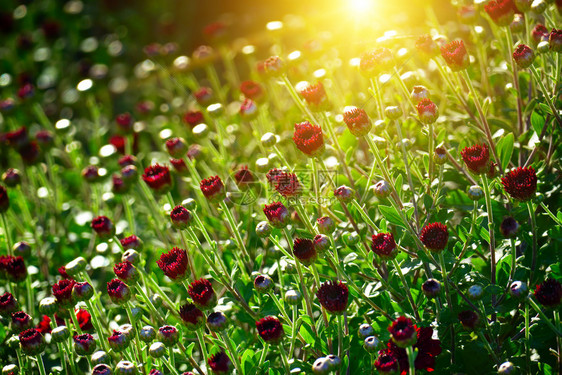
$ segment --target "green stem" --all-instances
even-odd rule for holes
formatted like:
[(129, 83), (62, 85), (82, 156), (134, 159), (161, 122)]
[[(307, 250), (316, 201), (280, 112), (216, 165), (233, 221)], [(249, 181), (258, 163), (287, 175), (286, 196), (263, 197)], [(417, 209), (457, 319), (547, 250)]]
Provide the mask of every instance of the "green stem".
[(533, 276), (536, 265), (537, 251), (537, 228), (536, 221), (535, 212), (532, 201), (527, 201), (527, 206), (531, 221), (531, 225), (532, 233), (531, 235), (532, 239), (532, 257), (531, 264), (529, 281), (532, 282), (533, 280)]
[(42, 357), (40, 354), (36, 356), (37, 364), (39, 369), (40, 375), (46, 375), (46, 372), (42, 358)]
[(278, 347), (279, 347), (283, 363), (284, 367), (286, 371), (286, 374), (290, 374), (290, 367), (286, 351), (285, 350), (282, 343), (280, 343)]
[(516, 98), (517, 105), (518, 125), (518, 135), (521, 136), (524, 131), (523, 125), (522, 104), (521, 94), (518, 75), (518, 68), (513, 58), (513, 39), (510, 27), (505, 27), (506, 37), (507, 38), (508, 50), (509, 55), (507, 60), (510, 61), (513, 80), (513, 82), (517, 97)]
[(90, 301), (86, 300), (85, 302), (88, 309), (92, 318), (92, 322), (95, 329), (98, 334), (101, 345), (103, 349), (108, 354), (110, 349), (107, 341), (107, 337), (99, 322), (97, 312)]
[(551, 97), (549, 95), (548, 91), (545, 86), (543, 82), (540, 78), (540, 76), (536, 69), (533, 65), (532, 66), (531, 64), (530, 69), (543, 94), (545, 99), (551, 110), (556, 118), (559, 125), (562, 126), (562, 120), (553, 102)]
[(204, 328), (201, 328), (196, 331), (196, 334), (199, 342), (202, 354), (204, 361), (204, 363), (207, 363), (208, 354), (205, 343), (204, 336)]
[(484, 335), (481, 330), (478, 330), (477, 333), (478, 337), (480, 338), (484, 345), (486, 349), (489, 353), (490, 355), (493, 359), (495, 363), (499, 365), (500, 363), (495, 353), (487, 339), (484, 336)]
[[(491, 282), (492, 288), (496, 283), (496, 264), (495, 247), (494, 224), (493, 211), (492, 207), (490, 189), (489, 182), (485, 174), (481, 174), (481, 179), (485, 195), (487, 216), (488, 216), (489, 245), (491, 269)], [(492, 305), (496, 305), (496, 295), (492, 293)], [(492, 314), (492, 321), (495, 318), (495, 314)]]
[(164, 357), (161, 357), (162, 363), (163, 361), (165, 365), (170, 371), (174, 375), (179, 375), (179, 373), (176, 369), (175, 366), (172, 365), (169, 360)]
[(409, 375), (415, 375), (415, 363), (416, 355), (414, 351), (413, 346), (408, 346), (406, 349), (408, 358), (409, 368)]
[(393, 264), (398, 273), (404, 288), (405, 288), (408, 299), (415, 317), (418, 322), (422, 320), (421, 319), (416, 305), (412, 296), (410, 288), (405, 278), (401, 269), (400, 265), (396, 259), (395, 257), (394, 259), (392, 259)]
[(205, 71), (213, 89), (216, 93), (220, 102), (224, 104), (226, 104), (226, 99), (223, 91), (221, 85), (220, 81), (215, 68), (213, 64), (209, 63), (205, 65)]
[(341, 318), (341, 315), (337, 315), (338, 335), (338, 357), (341, 358), (342, 358), (343, 354), (343, 330)]
[(540, 306), (536, 303), (532, 297), (528, 297), (528, 301), (530, 305), (540, 316), (543, 322), (547, 324), (552, 331), (559, 337), (562, 337), (562, 334), (557, 328), (550, 320), (543, 311)]
[(449, 282), (447, 277), (446, 266), (443, 254), (443, 251), (439, 251), (439, 258), (441, 266), (441, 271), (443, 279), (443, 282), (445, 286), (446, 296), (449, 307), (451, 310), (451, 312), (453, 312), (453, 308), (449, 287)]
[(131, 207), (129, 203), (129, 199), (130, 197), (126, 194), (121, 195), (122, 202), (129, 226), (129, 229), (133, 234), (136, 233), (135, 224), (133, 213)]
[[(246, 270), (246, 268), (250, 268), (247, 270), (248, 274), (251, 273), (252, 269), (251, 263), (250, 258), (251, 260), (250, 254), (249, 254), (245, 244), (240, 235), (240, 231), (239, 231), (234, 218), (231, 212), (226, 204), (224, 200), (221, 200), (219, 204), (229, 223), (229, 225), (237, 243), (238, 247), (242, 252), (244, 256), (246, 265), (242, 262), (241, 266), (244, 266), (242, 270)], [(236, 251), (235, 253), (236, 257), (237, 255)]]
[(82, 334), (82, 330), (77, 319), (76, 313), (73, 307), (69, 309), (70, 316), (74, 326), (74, 329), (80, 334)]
[(281, 78), (288, 90), (291, 97), (295, 103), (299, 108), (308, 120), (314, 124), (318, 124), (318, 122), (308, 108), (304, 104), (300, 98), (296, 90), (286, 75), (283, 75)]
[(229, 337), (223, 332), (220, 332), (221, 336), (231, 356), (231, 359), (236, 369), (237, 373), (242, 374), (241, 367), (240, 362), (235, 349), (233, 347)]
[(540, 205), (551, 218), (555, 221), (557, 225), (562, 226), (562, 221), (558, 219), (559, 218), (555, 215), (553, 213), (542, 201), (540, 204)]
[(268, 343), (264, 343), (264, 347), (261, 353), (257, 368), (261, 368), (263, 363), (264, 362), (268, 352), (269, 346), (269, 344)]
[(530, 374), (530, 359), (531, 355), (530, 350), (530, 314), (529, 303), (527, 300), (525, 303), (525, 351), (527, 374)]
[(4, 212), (0, 214), (0, 216), (2, 220), (2, 225), (3, 229), (6, 239), (7, 253), (8, 255), (12, 255), (12, 246), (13, 246), (9, 227), (8, 226), (5, 214)]

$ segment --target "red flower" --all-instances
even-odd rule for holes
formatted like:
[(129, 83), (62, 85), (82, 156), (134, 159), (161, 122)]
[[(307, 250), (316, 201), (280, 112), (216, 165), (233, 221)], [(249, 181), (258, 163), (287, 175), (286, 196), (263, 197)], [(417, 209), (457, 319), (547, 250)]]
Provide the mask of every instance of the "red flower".
[(157, 263), (159, 267), (164, 273), (168, 277), (173, 280), (181, 281), (187, 277), (188, 259), (186, 250), (175, 247), (167, 253), (163, 253)]
[(274, 202), (268, 205), (265, 205), (263, 211), (271, 225), (276, 228), (283, 228), (289, 223), (290, 219), (290, 214), (287, 208), (280, 202)]
[(100, 179), (99, 170), (97, 166), (93, 165), (89, 165), (83, 169), (81, 173), (82, 177), (87, 181), (85, 182), (92, 183), (97, 181)]
[(184, 122), (190, 126), (192, 128), (199, 124), (203, 123), (204, 121), (204, 117), (202, 112), (200, 111), (188, 111), (184, 116), (183, 118)]
[(479, 324), (480, 323), (480, 319), (479, 315), (475, 312), (471, 310), (467, 310), (463, 311), (458, 314), (458, 318), (460, 322), (464, 328), (471, 331), (475, 329)]
[(179, 333), (176, 327), (168, 325), (167, 325), (160, 327), (158, 330), (158, 339), (168, 347), (174, 346), (179, 340)]
[(113, 175), (112, 176), (112, 192), (116, 194), (122, 194), (128, 191), (130, 187), (130, 185), (120, 176), (115, 174)]
[(183, 159), (175, 159), (171, 158), (170, 161), (175, 171), (176, 172), (181, 175), (184, 176), (188, 175), (188, 171), (189, 171), (185, 162)]
[(303, 89), (299, 91), (300, 96), (306, 101), (306, 103), (314, 109), (320, 109), (322, 105), (326, 100), (326, 92), (322, 83), (320, 82), (314, 84), (309, 84)]
[(34, 96), (35, 92), (34, 86), (33, 85), (29, 83), (25, 83), (18, 89), (17, 94), (19, 98), (23, 100), (28, 99)]
[(122, 332), (121, 331), (113, 330), (113, 334), (109, 337), (108, 338), (108, 342), (112, 350), (118, 353), (123, 351), (129, 346), (130, 342), (130, 341), (129, 337)]
[(54, 141), (54, 137), (52, 133), (50, 131), (46, 130), (39, 130), (35, 135), (35, 137), (38, 143), (43, 150), (48, 150), (52, 148)]
[(256, 327), (261, 338), (267, 343), (272, 344), (276, 344), (280, 343), (284, 335), (284, 331), (281, 323), (278, 318), (271, 316), (267, 316), (256, 322)]
[(27, 145), (22, 146), (17, 150), (23, 160), (24, 164), (28, 165), (32, 165), (38, 162), (40, 154), (39, 147), (37, 141), (33, 140), (26, 144)]
[(390, 332), (392, 340), (397, 346), (403, 348), (411, 346), (416, 343), (417, 335), (417, 328), (410, 319), (403, 316), (401, 316), (394, 320), (388, 328), (389, 333)]
[(271, 77), (278, 77), (285, 73), (286, 69), (286, 66), (283, 60), (278, 56), (271, 56), (264, 61), (264, 69), (266, 74)]
[(424, 227), (421, 232), (419, 238), (424, 245), (430, 250), (436, 252), (441, 251), (446, 248), (449, 236), (447, 228), (444, 224), (440, 223), (431, 223)]
[(438, 119), (439, 115), (438, 108), (435, 103), (428, 99), (423, 99), (418, 102), (416, 107), (420, 121), (425, 124), (432, 124)]
[(172, 185), (172, 181), (169, 169), (167, 166), (164, 166), (157, 164), (145, 168), (143, 176), (142, 177), (145, 183), (155, 192), (160, 194), (165, 193), (171, 189)]
[(113, 269), (117, 277), (123, 281), (127, 283), (134, 283), (139, 277), (138, 271), (131, 262), (127, 261), (120, 263), (116, 264)]
[(560, 282), (552, 278), (548, 278), (539, 285), (538, 284), (535, 290), (534, 295), (538, 302), (547, 307), (554, 307), (559, 305), (562, 299), (562, 286)]
[(460, 71), (466, 69), (470, 63), (469, 57), (463, 41), (461, 40), (454, 40), (442, 47), (441, 48), (441, 54), (444, 59), (453, 72)]
[(96, 348), (96, 342), (91, 334), (87, 333), (84, 333), (79, 335), (75, 335), (73, 338), (75, 350), (78, 355), (83, 356), (91, 355)]
[(137, 160), (135, 156), (133, 155), (125, 155), (121, 157), (120, 157), (118, 161), (118, 163), (121, 167), (125, 167), (130, 165), (134, 166), (136, 164)]
[(4, 134), (4, 138), (9, 145), (17, 149), (27, 144), (29, 141), (27, 128), (23, 126), (15, 130), (8, 132)]
[(376, 254), (383, 260), (391, 260), (395, 258), (397, 254), (397, 249), (395, 241), (392, 233), (378, 233), (380, 234), (373, 235), (372, 238), (371, 250)]
[(167, 140), (165, 144), (169, 154), (172, 158), (181, 159), (186, 155), (188, 148), (185, 140), (179, 137), (175, 137)]
[(309, 239), (295, 238), (293, 245), (293, 254), (300, 262), (306, 266), (311, 265), (316, 260), (317, 256), (313, 241)]
[(7, 315), (17, 310), (18, 306), (18, 302), (17, 301), (11, 293), (7, 292), (4, 293), (4, 294), (0, 296), (0, 315)]
[(208, 359), (208, 364), (212, 371), (216, 374), (229, 374), (231, 366), (231, 361), (227, 354), (223, 351), (211, 355)]
[(537, 24), (533, 29), (531, 32), (531, 35), (535, 44), (539, 44), (542, 41), (548, 41), (549, 39), (550, 34), (545, 26), (541, 24)]
[(426, 34), (421, 36), (417, 39), (415, 44), (417, 49), (423, 54), (430, 58), (438, 56), (440, 52), (439, 46), (437, 44), (430, 35)]
[(374, 363), (374, 366), (379, 373), (380, 374), (395, 374), (399, 369), (399, 365), (397, 360), (395, 356), (387, 349), (378, 351), (378, 356)]
[(245, 189), (255, 182), (255, 178), (252, 172), (248, 170), (248, 166), (243, 166), (235, 173), (234, 177), (238, 187), (241, 189)]
[(115, 304), (123, 304), (129, 301), (131, 294), (129, 287), (119, 279), (114, 279), (107, 283), (107, 291), (110, 298)]
[(170, 216), (172, 223), (176, 228), (180, 229), (184, 229), (188, 227), (192, 220), (192, 216), (190, 212), (184, 206), (178, 205), (171, 211)]
[(76, 281), (69, 279), (62, 279), (52, 286), (52, 292), (55, 297), (60, 305), (67, 308), (71, 307), (74, 303), (72, 294), (72, 290), (76, 282)]
[(513, 20), (514, 16), (514, 11), (515, 7), (511, 0), (491, 0), (483, 7), (492, 20), (499, 26), (509, 26)]
[(550, 33), (549, 36), (549, 43), (550, 49), (554, 52), (558, 53), (562, 53), (562, 30), (553, 28)]
[(349, 292), (348, 287), (340, 281), (328, 281), (323, 283), (317, 292), (317, 296), (322, 306), (331, 313), (336, 314), (343, 314), (347, 307), (348, 302)]
[(60, 275), (64, 278), (66, 279), (70, 278), (70, 277), (67, 272), (65, 266), (62, 266), (57, 269), (57, 270)]
[(135, 235), (131, 235), (120, 240), (120, 242), (124, 250), (133, 249), (138, 250), (142, 249), (143, 244), (141, 239)]
[(354, 136), (358, 137), (362, 137), (368, 134), (372, 127), (371, 122), (365, 110), (355, 107), (346, 110), (343, 115), (345, 122), (349, 130)]
[(307, 121), (305, 122), (295, 124), (295, 129), (293, 137), (293, 141), (298, 149), (310, 157), (314, 157), (319, 155), (323, 152), (325, 147), (323, 137), (322, 130), (320, 126), (313, 125)]
[(252, 81), (243, 81), (240, 85), (240, 90), (245, 97), (259, 103), (264, 97), (264, 91), (262, 87), (259, 83)]
[(205, 316), (201, 310), (194, 304), (190, 303), (186, 303), (179, 308), (179, 313), (184, 325), (190, 330), (194, 331), (200, 328), (204, 325), (206, 320)]
[(489, 170), (489, 150), (487, 144), (477, 145), (470, 147), (465, 147), (461, 152), (461, 156), (467, 167), (470, 171), (476, 174), (480, 174), (485, 173)]
[[(14, 168), (8, 168), (2, 176), (4, 183), (9, 187), (15, 187), (21, 184), (21, 179), (22, 179), (20, 171)], [(2, 204), (3, 200), (7, 198), (6, 191), (5, 187), (0, 186), (0, 212), (2, 209)]]
[(223, 184), (221, 179), (217, 176), (213, 176), (208, 178), (201, 181), (200, 184), (200, 188), (205, 197), (211, 202), (223, 200), (226, 194), (225, 192), (225, 188)]
[(101, 239), (107, 239), (113, 237), (115, 233), (115, 228), (111, 220), (105, 216), (98, 216), (93, 219), (91, 223), (92, 228)]
[(23, 311), (19, 311), (11, 314), (11, 324), (14, 331), (19, 332), (23, 331), (32, 327), (33, 323), (31, 316), (26, 313)]
[(343, 203), (347, 203), (351, 201), (355, 198), (355, 193), (353, 189), (347, 186), (343, 185), (338, 187), (334, 190), (334, 196)]
[(529, 47), (523, 44), (519, 44), (516, 48), (513, 54), (513, 58), (517, 64), (521, 69), (525, 69), (532, 65), (535, 57), (533, 50)]
[(133, 124), (134, 122), (130, 113), (123, 113), (118, 115), (117, 115), (115, 120), (120, 130), (124, 133), (128, 133), (132, 132), (133, 128)]
[(22, 256), (14, 256), (8, 255), (6, 256), (0, 256), (0, 276), (4, 275), (9, 280), (13, 282), (20, 282), (24, 280), (27, 276), (27, 269), (24, 260)]
[(45, 340), (42, 334), (36, 329), (32, 328), (22, 332), (19, 335), (19, 339), (21, 348), (24, 353), (29, 356), (35, 356), (41, 354), (44, 350), (46, 345)]
[[(93, 328), (93, 326), (90, 313), (84, 309), (80, 308), (75, 310), (76, 317), (80, 328), (84, 331), (91, 331)], [(66, 324), (64, 319), (55, 314), (56, 326), (63, 326)]]
[(43, 315), (41, 320), (36, 327), (36, 328), (40, 333), (44, 335), (48, 333), (51, 333), (52, 329), (50, 325), (51, 321), (51, 320), (47, 315)]
[(212, 89), (208, 87), (201, 87), (200, 89), (193, 93), (197, 102), (202, 106), (204, 106), (210, 104), (213, 99), (214, 95)]
[(359, 64), (360, 71), (363, 75), (369, 78), (375, 77), (379, 74), (387, 71), (394, 67), (395, 64), (393, 55), (391, 51), (387, 48), (379, 48), (363, 53), (360, 60), (360, 66)]
[(301, 194), (302, 188), (299, 182), (297, 175), (293, 173), (289, 173), (284, 171), (281, 171), (273, 177), (270, 181), (274, 183), (275, 190), (284, 197), (287, 198), (295, 197)]
[[(423, 327), (421, 328), (417, 328), (417, 340), (413, 347), (417, 352), (417, 356), (415, 362), (414, 362), (416, 370), (424, 370), (431, 372), (435, 370), (435, 357), (441, 353), (441, 348), (439, 340), (432, 339), (433, 329), (429, 327)], [(409, 364), (406, 350), (397, 346), (390, 340), (388, 344), (387, 352), (395, 358), (396, 358), (399, 364), (400, 371), (400, 375), (407, 375), (409, 367)]]
[(213, 289), (211, 282), (205, 279), (200, 279), (192, 282), (188, 289), (188, 293), (195, 304), (198, 308), (205, 310), (212, 308), (216, 305), (216, 296)]
[(537, 188), (537, 178), (535, 170), (531, 167), (519, 167), (507, 173), (501, 180), (502, 183), (506, 192), (514, 199), (522, 201), (526, 201), (532, 199), (535, 195)]
[(227, 31), (228, 29), (226, 25), (222, 22), (218, 21), (219, 22), (215, 22), (211, 23), (204, 27), (203, 32), (204, 36), (211, 41), (218, 41), (222, 39), (227, 35)]

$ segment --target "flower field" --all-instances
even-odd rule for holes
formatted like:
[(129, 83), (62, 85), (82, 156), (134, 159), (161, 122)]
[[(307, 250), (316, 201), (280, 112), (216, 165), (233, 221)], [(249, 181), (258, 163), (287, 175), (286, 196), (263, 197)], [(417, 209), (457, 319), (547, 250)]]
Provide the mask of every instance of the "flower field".
[[(256, 26), (260, 16), (216, 14), (212, 20), (194, 3), (140, 1), (136, 4), (66, 0), (4, 0), (0, 6), (0, 361), (2, 375), (51, 374), (136, 375), (271, 374), (561, 374), (562, 228), (561, 196), (562, 60), (562, 2), (551, 0), (412, 1), (404, 17), (424, 16), (418, 24), (384, 13), (389, 5), (377, 0), (346, 0), (326, 14), (280, 15)], [(194, 23), (207, 22), (193, 35), (170, 20), (190, 5)]]

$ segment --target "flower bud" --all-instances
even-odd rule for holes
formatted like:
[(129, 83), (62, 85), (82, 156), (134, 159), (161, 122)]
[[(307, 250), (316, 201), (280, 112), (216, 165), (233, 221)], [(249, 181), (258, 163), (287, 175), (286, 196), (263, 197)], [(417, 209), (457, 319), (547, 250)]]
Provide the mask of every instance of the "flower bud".
[(278, 142), (277, 137), (274, 133), (268, 132), (269, 133), (265, 133), (261, 138), (261, 142), (264, 147), (269, 148), (275, 146), (277, 143)]
[(377, 337), (373, 335), (365, 338), (364, 343), (363, 345), (366, 351), (370, 352), (374, 352), (378, 349), (380, 345), (380, 341)]
[(286, 66), (284, 61), (278, 56), (272, 56), (264, 61), (264, 65), (265, 73), (270, 77), (279, 77), (284, 74), (286, 70)]
[(528, 290), (527, 285), (525, 282), (519, 281), (515, 281), (513, 282), (512, 282), (509, 288), (509, 294), (513, 297), (517, 299), (525, 298), (528, 294)]
[(147, 325), (143, 327), (142, 327), (139, 332), (139, 337), (143, 342), (148, 343), (152, 341), (153, 341), (156, 336), (156, 330), (151, 326)]
[(167, 140), (165, 144), (169, 155), (173, 158), (180, 159), (184, 158), (187, 152), (188, 148), (187, 142), (183, 138), (179, 137), (175, 137)]
[(223, 331), (227, 328), (228, 324), (228, 320), (226, 316), (221, 312), (212, 312), (214, 313), (209, 314), (207, 318), (207, 325), (211, 331), (216, 332), (221, 332)]
[(163, 356), (167, 353), (167, 349), (165, 345), (161, 342), (156, 342), (150, 345), (149, 352), (150, 356), (154, 358), (159, 358)]
[(518, 231), (520, 226), (518, 222), (512, 217), (505, 217), (500, 225), (500, 231), (505, 238), (511, 238), (515, 237)]
[(551, 51), (558, 53), (562, 53), (562, 30), (558, 29), (552, 29), (552, 30), (549, 35), (549, 44)]
[(382, 180), (378, 182), (373, 186), (373, 192), (375, 196), (379, 199), (386, 199), (391, 193), (391, 188), (390, 184), (386, 181)]
[(271, 234), (272, 230), (272, 229), (270, 225), (267, 221), (262, 221), (256, 225), (256, 234), (261, 238), (266, 238)]
[(88, 166), (82, 170), (82, 177), (89, 183), (94, 183), (99, 181), (100, 179), (99, 171), (97, 166), (91, 165), (89, 166)]
[(430, 299), (434, 298), (440, 294), (441, 288), (441, 283), (437, 280), (432, 278), (427, 280), (422, 284), (422, 291), (426, 297)]
[(16, 256), (22, 256), (23, 258), (27, 258), (31, 253), (31, 247), (28, 242), (23, 241), (21, 241), (14, 244), (12, 249), (13, 251), (13, 255)]
[(256, 118), (258, 114), (258, 107), (254, 101), (250, 99), (246, 98), (241, 105), (240, 108), (239, 112), (242, 119), (244, 119), (248, 121), (252, 120)]
[(92, 228), (101, 239), (107, 239), (112, 238), (115, 234), (115, 228), (112, 221), (108, 218), (104, 216), (98, 216), (92, 220), (91, 225)]
[(443, 165), (447, 160), (447, 155), (446, 150), (442, 147), (437, 147), (434, 152), (433, 156), (433, 160), (436, 165)]
[(337, 356), (333, 354), (330, 354), (325, 357), (325, 358), (328, 363), (330, 370), (333, 371), (337, 370), (341, 364), (341, 359)]
[(7, 347), (14, 350), (20, 347), (20, 340), (18, 335), (14, 334), (6, 341)]
[(314, 374), (318, 375), (322, 375), (329, 374), (331, 371), (330, 364), (329, 362), (326, 358), (323, 357), (316, 359), (312, 366), (312, 370)]
[(67, 326), (59, 326), (51, 330), (51, 337), (54, 342), (58, 343), (62, 343), (66, 341), (70, 336), (70, 332)]
[(315, 251), (319, 254), (321, 254), (331, 247), (330, 239), (327, 235), (323, 234), (319, 234), (314, 237), (313, 242)]
[(483, 288), (479, 285), (473, 285), (468, 289), (468, 293), (467, 294), (470, 299), (475, 300), (479, 300), (482, 296), (484, 292)]
[(130, 342), (131, 342), (134, 340), (136, 332), (134, 327), (133, 326), (133, 325), (126, 323), (128, 324), (124, 324), (119, 327), (119, 331), (125, 335)]
[(131, 362), (127, 361), (120, 361), (115, 367), (115, 371), (114, 375), (134, 375), (138, 374), (138, 370), (135, 364)]
[(515, 14), (514, 19), (509, 26), (512, 32), (512, 33), (516, 33), (523, 32), (525, 29), (524, 17), (523, 16), (519, 14)]
[(222, 104), (220, 103), (215, 103), (210, 105), (206, 108), (207, 112), (212, 118), (217, 118), (223, 115), (225, 110)]
[(33, 322), (31, 316), (23, 311), (19, 311), (11, 314), (11, 326), (13, 331), (17, 333), (21, 332), (30, 328), (33, 326)]
[(398, 120), (403, 114), (403, 112), (401, 108), (397, 106), (389, 106), (385, 108), (385, 116), (391, 120)]
[(547, 9), (548, 5), (545, 1), (541, 0), (536, 0), (538, 1), (534, 1), (531, 6), (531, 10), (533, 13), (540, 14), (545, 13), (543, 12)]
[(467, 190), (467, 194), (470, 199), (474, 201), (477, 201), (481, 199), (484, 195), (483, 189), (480, 186), (476, 185), (471, 185)]
[(79, 257), (68, 263), (65, 267), (66, 273), (71, 277), (77, 276), (80, 272), (84, 271), (87, 265), (87, 261), (82, 257)]
[(75, 351), (77, 355), (81, 356), (85, 356), (90, 355), (94, 352), (96, 347), (96, 343), (92, 335), (87, 333), (83, 333), (85, 334), (75, 335), (73, 338)]
[(57, 302), (56, 298), (52, 297), (46, 297), (41, 300), (39, 304), (39, 312), (44, 315), (52, 316), (53, 314), (57, 312), (58, 308)]
[(292, 305), (297, 305), (301, 302), (302, 298), (302, 294), (297, 290), (291, 289), (293, 290), (290, 290), (285, 293), (284, 300), (287, 304)]
[(254, 287), (258, 292), (262, 293), (266, 293), (270, 291), (274, 287), (274, 283), (272, 279), (268, 275), (262, 274), (264, 275), (258, 275), (254, 280)]
[(513, 58), (517, 64), (520, 69), (525, 69), (532, 65), (535, 58), (535, 54), (531, 48), (523, 44), (519, 44), (513, 53)]
[(107, 283), (107, 288), (108, 294), (113, 303), (120, 305), (122, 305), (126, 303), (130, 300), (131, 296), (131, 292), (128, 286), (119, 279), (114, 279)]
[(182, 206), (178, 205), (171, 211), (170, 216), (173, 226), (178, 229), (185, 229), (189, 226), (193, 219), (190, 211)]
[(351, 188), (344, 185), (341, 186), (335, 189), (334, 194), (334, 195), (339, 201), (343, 203), (347, 203), (351, 201), (355, 198), (355, 191)]
[(206, 138), (209, 133), (209, 128), (206, 124), (202, 123), (197, 125), (192, 129), (192, 132), (195, 138), (197, 139), (201, 139)]
[(498, 369), (498, 375), (511, 375), (515, 374), (517, 370), (512, 362), (505, 362), (501, 364)]
[(86, 301), (92, 298), (94, 294), (94, 290), (92, 286), (87, 282), (76, 282), (73, 287), (72, 294), (75, 300), (78, 301)]
[(458, 314), (458, 318), (462, 326), (467, 330), (472, 331), (476, 329), (480, 322), (480, 318), (478, 314), (475, 312), (471, 310), (466, 310), (464, 311), (463, 311)]
[(428, 89), (426, 87), (422, 86), (414, 86), (410, 95), (411, 100), (417, 105), (421, 100), (426, 99), (430, 99), (430, 93)]
[(187, 303), (182, 305), (179, 310), (179, 314), (183, 324), (188, 330), (195, 331), (199, 329), (204, 326), (205, 322), (205, 316), (201, 310), (192, 303)]
[(328, 234), (332, 233), (335, 229), (335, 224), (331, 218), (326, 216), (317, 219), (318, 231), (322, 234)]
[(26, 355), (31, 356), (36, 356), (42, 353), (45, 349), (46, 343), (44, 338), (42, 334), (36, 329), (32, 328), (24, 331), (19, 334), (19, 340), (20, 346), (22, 350)]
[(121, 169), (121, 175), (124, 182), (127, 183), (133, 182), (137, 177), (138, 175), (138, 170), (136, 166), (134, 165), (127, 165)]
[(438, 119), (439, 115), (438, 108), (435, 103), (434, 103), (429, 99), (423, 99), (417, 103), (417, 110), (418, 116), (420, 120), (423, 124), (433, 124)]
[(374, 335), (374, 331), (373, 327), (369, 324), (367, 323), (363, 323), (365, 324), (361, 324), (358, 331), (359, 336), (363, 339), (367, 339), (366, 338)]
[(518, 10), (523, 13), (524, 13), (530, 10), (533, 2), (533, 0), (514, 0), (514, 3), (517, 9)]
[(99, 364), (95, 365), (92, 371), (92, 375), (113, 375), (113, 372), (110, 366), (106, 364)]
[(100, 350), (93, 353), (90, 358), (92, 366), (96, 366), (100, 364), (109, 363), (110, 363), (111, 359), (109, 355), (104, 351)]
[(158, 293), (152, 294), (154, 295), (149, 296), (149, 299), (155, 308), (158, 308), (162, 306), (162, 302), (163, 302), (162, 298)]
[(19, 375), (19, 369), (17, 365), (13, 364), (7, 364), (9, 365), (5, 365), (2, 369), (2, 375)]
[(18, 302), (12, 294), (8, 292), (5, 292), (4, 294), (0, 296), (0, 315), (7, 316), (12, 315), (10, 314), (16, 311), (17, 311), (19, 306)]
[(168, 347), (171, 347), (175, 345), (179, 340), (179, 334), (178, 330), (174, 327), (169, 325), (165, 325), (165, 326), (160, 327), (157, 334), (159, 340), (163, 343)]
[(118, 352), (118, 353), (124, 351), (129, 346), (130, 342), (129, 337), (122, 332), (117, 330), (113, 330), (113, 334), (109, 337), (108, 338), (109, 345), (113, 351)]
[(129, 262), (133, 264), (137, 264), (138, 263), (140, 259), (140, 255), (137, 251), (133, 249), (128, 249), (130, 250), (125, 251), (122, 256), (121, 258), (122, 262)]
[(114, 266), (114, 271), (117, 277), (124, 282), (129, 284), (133, 284), (140, 278), (138, 271), (132, 263), (125, 261), (126, 262), (119, 263)]
[(358, 236), (357, 232), (353, 232), (349, 233), (345, 233), (344, 232), (343, 239), (346, 245), (351, 247), (356, 245), (359, 243), (360, 239), (359, 234)]
[(5, 185), (9, 187), (15, 187), (21, 184), (21, 172), (18, 170), (14, 168), (10, 168), (2, 175), (2, 179)]

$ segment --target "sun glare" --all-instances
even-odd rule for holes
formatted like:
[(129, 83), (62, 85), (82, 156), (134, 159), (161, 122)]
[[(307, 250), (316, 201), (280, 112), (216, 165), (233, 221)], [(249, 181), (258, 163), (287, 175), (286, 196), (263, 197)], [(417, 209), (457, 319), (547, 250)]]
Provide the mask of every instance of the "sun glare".
[(376, 0), (346, 0), (347, 5), (349, 10), (350, 11), (357, 14), (363, 14), (368, 13), (372, 11), (374, 7), (374, 4)]

